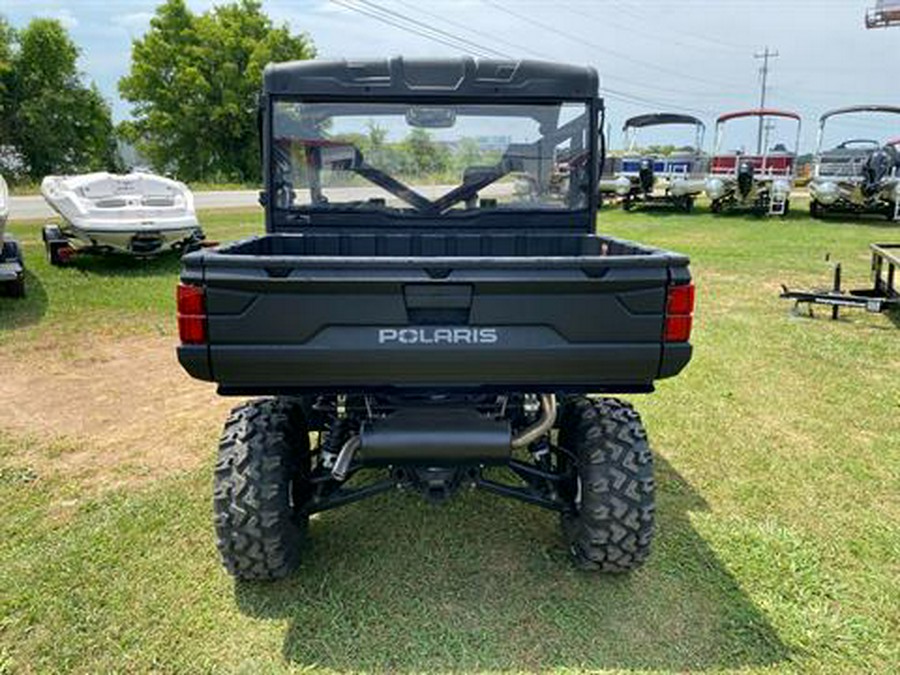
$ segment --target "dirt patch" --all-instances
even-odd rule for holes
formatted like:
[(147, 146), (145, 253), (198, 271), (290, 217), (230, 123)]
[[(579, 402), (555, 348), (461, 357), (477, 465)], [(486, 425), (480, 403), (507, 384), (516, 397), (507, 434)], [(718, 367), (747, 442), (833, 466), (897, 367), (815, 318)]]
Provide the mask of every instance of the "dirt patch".
[(73, 346), (63, 355), (44, 354), (34, 359), (8, 358), (0, 382), (0, 400), (5, 402), (0, 428), (11, 433), (33, 438), (38, 442), (29, 444), (24, 457), (17, 457), (12, 461), (29, 464), (39, 476), (61, 475), (95, 491), (140, 482), (191, 469), (210, 458), (227, 410), (238, 401), (216, 396), (214, 385), (189, 379), (177, 362), (173, 336), (96, 340), (86, 335), (81, 343)]

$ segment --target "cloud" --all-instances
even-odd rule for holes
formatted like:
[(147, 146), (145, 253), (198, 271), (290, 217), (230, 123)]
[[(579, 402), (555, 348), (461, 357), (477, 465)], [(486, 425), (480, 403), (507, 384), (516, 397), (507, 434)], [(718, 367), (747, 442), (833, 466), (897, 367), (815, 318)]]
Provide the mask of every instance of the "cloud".
[(139, 11), (130, 13), (116, 15), (112, 17), (111, 22), (115, 25), (120, 26), (131, 31), (142, 31), (146, 29), (154, 15), (151, 11)]
[(79, 26), (79, 22), (71, 10), (64, 8), (50, 11), (45, 14), (46, 17), (58, 20), (63, 27), (69, 32)]

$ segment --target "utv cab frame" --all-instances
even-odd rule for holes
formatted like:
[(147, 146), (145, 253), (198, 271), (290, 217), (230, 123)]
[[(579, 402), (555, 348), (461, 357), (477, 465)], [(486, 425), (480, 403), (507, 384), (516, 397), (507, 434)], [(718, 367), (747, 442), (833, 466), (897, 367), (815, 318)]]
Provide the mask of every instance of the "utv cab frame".
[(813, 174), (809, 185), (810, 199), (810, 216), (818, 218), (831, 213), (879, 215), (895, 222), (900, 221), (900, 150), (895, 139), (883, 144), (877, 140), (856, 138), (844, 140), (834, 148), (823, 149), (826, 127), (829, 120), (847, 115), (872, 114), (896, 115), (896, 120), (900, 125), (900, 106), (880, 105), (858, 105), (831, 110), (820, 117), (816, 151), (813, 160)]
[[(789, 210), (791, 193), (795, 176), (795, 165), (801, 130), (801, 118), (797, 113), (773, 109), (754, 109), (723, 114), (717, 119), (715, 149), (711, 161), (709, 174), (705, 182), (705, 191), (711, 202), (711, 211), (716, 212), (732, 209), (750, 209), (759, 215), (774, 216), (786, 216)], [(756, 155), (749, 155), (740, 151), (722, 152), (725, 128), (728, 122), (739, 119), (752, 117), (759, 118), (760, 134)], [(798, 124), (792, 150), (781, 144), (769, 148), (767, 124), (771, 118), (793, 120)]]
[[(703, 192), (705, 171), (703, 145), (705, 126), (701, 120), (693, 116), (673, 113), (650, 113), (629, 118), (623, 125), (624, 144), (626, 149), (614, 178), (601, 180), (600, 191), (622, 199), (623, 208), (628, 210), (637, 205), (659, 205), (675, 207), (685, 211), (691, 211), (696, 196)], [(676, 151), (668, 155), (641, 152), (638, 143), (641, 129), (659, 126), (688, 126), (694, 129), (691, 149)]]

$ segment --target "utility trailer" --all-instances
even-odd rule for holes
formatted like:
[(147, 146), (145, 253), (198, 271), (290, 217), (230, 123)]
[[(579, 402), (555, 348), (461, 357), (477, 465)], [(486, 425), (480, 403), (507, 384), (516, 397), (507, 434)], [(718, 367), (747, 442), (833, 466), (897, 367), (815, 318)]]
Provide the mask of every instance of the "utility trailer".
[(842, 290), (842, 266), (838, 262), (834, 267), (832, 287), (828, 289), (792, 290), (783, 285), (780, 298), (794, 300), (797, 306), (805, 303), (812, 314), (812, 305), (821, 305), (830, 307), (832, 320), (838, 320), (840, 308), (854, 308), (876, 313), (900, 309), (900, 289), (896, 286), (900, 280), (898, 273), (900, 266), (900, 244), (870, 244), (872, 254), (871, 263), (872, 287), (848, 291)]
[[(214, 509), (218, 548), (228, 571), (241, 579), (270, 579), (285, 575), (297, 566), (310, 515), (401, 487), (437, 503), (470, 486), (559, 513), (565, 542), (578, 567), (609, 572), (630, 571), (647, 557), (653, 532), (654, 493), (651, 450), (637, 411), (612, 393), (650, 393), (656, 380), (677, 375), (689, 362), (694, 291), (686, 256), (595, 234), (603, 107), (595, 70), (533, 61), (397, 58), (371, 61), (312, 61), (271, 65), (265, 69), (261, 111), (266, 234), (185, 255), (178, 294), (179, 362), (196, 379), (216, 382), (221, 395), (263, 396), (235, 408), (224, 427), (215, 474)], [(459, 172), (456, 186), (435, 186), (434, 170), (445, 176), (449, 166)], [(479, 141), (498, 128), (506, 130), (499, 146)], [(560, 160), (568, 164), (564, 189), (558, 180)]]
[[(685, 211), (691, 211), (696, 196), (703, 192), (705, 184), (705, 157), (702, 150), (705, 124), (694, 116), (672, 113), (651, 113), (631, 117), (623, 124), (626, 152), (619, 160), (615, 176), (600, 180), (600, 192), (620, 198), (624, 209), (628, 210), (637, 205), (650, 205), (675, 207)], [(661, 126), (671, 126), (690, 127), (693, 131), (693, 137), (688, 144), (667, 155), (656, 152), (643, 152), (638, 145), (641, 130)]]
[[(762, 108), (724, 114), (717, 119), (715, 148), (704, 190), (711, 201), (711, 210), (715, 213), (731, 209), (749, 209), (758, 215), (771, 216), (786, 216), (789, 210), (790, 197), (796, 170), (795, 165), (801, 130), (801, 117), (793, 112)], [(749, 154), (741, 149), (723, 152), (726, 125), (733, 120), (756, 118), (759, 124), (759, 138), (756, 154)], [(770, 145), (769, 133), (778, 119), (788, 119), (796, 122), (796, 135), (791, 148), (780, 142)]]

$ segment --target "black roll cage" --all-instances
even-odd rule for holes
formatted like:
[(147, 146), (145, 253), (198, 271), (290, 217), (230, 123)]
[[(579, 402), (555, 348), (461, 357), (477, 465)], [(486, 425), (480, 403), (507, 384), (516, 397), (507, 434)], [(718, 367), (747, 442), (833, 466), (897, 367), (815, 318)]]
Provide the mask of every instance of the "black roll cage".
[[(497, 96), (380, 96), (374, 95), (328, 96), (263, 93), (260, 100), (263, 172), (265, 181), (266, 232), (301, 231), (308, 227), (350, 229), (358, 227), (429, 228), (440, 225), (444, 232), (448, 227), (503, 229), (536, 227), (584, 232), (593, 231), (598, 204), (598, 191), (591, 186), (597, 186), (605, 152), (605, 140), (602, 136), (605, 108), (600, 97), (501, 97), (510, 103), (498, 103)], [(552, 210), (541, 209), (491, 210), (467, 210), (456, 213), (447, 212), (453, 205), (470, 197), (516, 168), (506, 157), (500, 163), (436, 200), (430, 200), (394, 178), (363, 161), (353, 168), (356, 173), (413, 206), (417, 210), (412, 213), (388, 212), (358, 207), (352, 204), (281, 209), (275, 208), (278, 185), (275, 179), (277, 143), (274, 137), (273, 120), (275, 103), (283, 101), (314, 104), (331, 104), (339, 111), (342, 104), (395, 104), (399, 107), (485, 105), (486, 114), (493, 110), (506, 111), (517, 106), (579, 103), (585, 105), (588, 118), (588, 146), (583, 154), (598, 160), (587, 164), (587, 208)], [(576, 123), (581, 124), (580, 116), (536, 140), (535, 145), (565, 136)], [(535, 118), (542, 125), (547, 121)]]

